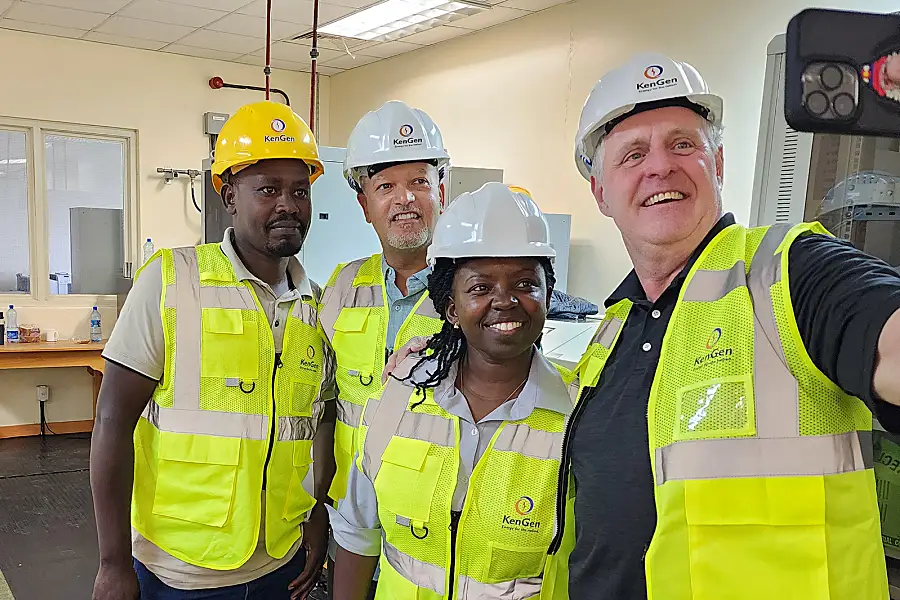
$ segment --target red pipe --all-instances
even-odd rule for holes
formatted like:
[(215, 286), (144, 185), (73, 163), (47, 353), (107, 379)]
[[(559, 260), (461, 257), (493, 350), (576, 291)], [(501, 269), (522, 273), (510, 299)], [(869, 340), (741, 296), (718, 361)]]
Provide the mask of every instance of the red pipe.
[(317, 28), (318, 20), (319, 0), (314, 0), (314, 7), (312, 37), (312, 45), (310, 53), (311, 61), (310, 109), (309, 127), (315, 135), (315, 118), (316, 96), (317, 66), (317, 59), (318, 55), (317, 44)]
[(267, 0), (266, 25), (266, 63), (264, 71), (266, 83), (265, 88), (266, 100), (270, 100), (270, 78), (271, 70), (270, 66), (271, 50), (271, 20), (272, 0)]

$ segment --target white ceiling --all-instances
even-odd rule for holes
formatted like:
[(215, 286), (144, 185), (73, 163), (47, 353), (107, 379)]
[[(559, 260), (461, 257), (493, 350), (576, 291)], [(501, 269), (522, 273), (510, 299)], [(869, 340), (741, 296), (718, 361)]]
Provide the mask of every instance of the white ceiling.
[[(265, 65), (266, 0), (0, 0), (0, 28), (198, 57), (223, 60), (259, 66)], [(397, 40), (383, 43), (349, 39), (319, 39), (318, 71), (325, 75), (331, 75), (506, 22), (569, 0), (486, 0), (493, 6), (490, 10)], [(272, 0), (272, 67), (296, 71), (310, 71), (310, 41), (296, 38), (311, 31), (313, 4), (312, 0)], [(377, 2), (377, 0), (320, 0), (319, 13), (320, 26)]]

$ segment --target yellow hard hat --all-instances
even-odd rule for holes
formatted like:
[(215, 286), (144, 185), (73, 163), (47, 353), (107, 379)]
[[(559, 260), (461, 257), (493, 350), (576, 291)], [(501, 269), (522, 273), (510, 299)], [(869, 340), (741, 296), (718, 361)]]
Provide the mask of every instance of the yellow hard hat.
[(223, 126), (217, 140), (214, 161), (212, 167), (212, 182), (216, 191), (221, 192), (222, 182), (221, 175), (228, 169), (235, 173), (261, 160), (290, 158), (302, 160), (309, 166), (311, 183), (324, 172), (324, 167), (319, 158), (317, 144), (313, 133), (304, 120), (292, 110), (289, 106), (271, 101), (262, 101), (243, 106), (236, 111)]

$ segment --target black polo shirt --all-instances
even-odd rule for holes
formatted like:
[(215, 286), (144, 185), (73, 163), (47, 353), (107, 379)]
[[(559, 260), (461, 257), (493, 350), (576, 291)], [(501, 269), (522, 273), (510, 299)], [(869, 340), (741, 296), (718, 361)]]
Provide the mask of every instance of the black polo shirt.
[[(607, 308), (626, 297), (634, 303), (621, 334), (596, 387), (585, 390), (582, 402), (587, 403), (578, 422), (573, 424), (571, 456), (576, 488), (576, 544), (570, 560), (570, 598), (581, 600), (646, 600), (643, 558), (654, 533), (656, 518), (646, 417), (650, 388), (656, 372), (663, 337), (686, 275), (701, 252), (718, 232), (735, 222), (731, 213), (723, 216), (693, 254), (687, 265), (655, 303), (648, 300), (633, 270), (606, 301)], [(886, 428), (892, 431), (900, 429), (900, 408), (876, 400), (871, 386), (878, 337), (888, 317), (900, 308), (900, 274), (891, 266), (858, 250), (846, 242), (818, 234), (802, 236), (791, 247), (789, 255), (790, 290), (801, 337), (815, 365), (843, 389), (865, 401)]]

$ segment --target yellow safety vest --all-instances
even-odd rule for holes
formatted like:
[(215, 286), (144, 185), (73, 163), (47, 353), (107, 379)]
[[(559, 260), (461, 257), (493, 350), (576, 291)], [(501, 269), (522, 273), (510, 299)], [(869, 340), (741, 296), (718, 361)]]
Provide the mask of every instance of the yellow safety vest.
[(166, 344), (165, 372), (138, 424), (134, 435), (135, 467), (132, 520), (138, 532), (166, 552), (188, 563), (211, 569), (230, 570), (241, 566), (254, 553), (259, 536), (262, 491), (265, 477), (266, 510), (265, 537), (267, 552), (274, 558), (283, 558), (302, 534), (302, 526), (314, 505), (311, 448), (323, 406), (319, 396), (323, 372), (324, 339), (317, 327), (317, 298), (304, 298), (293, 303), (286, 324), (280, 361), (276, 362), (274, 342), (269, 322), (250, 283), (239, 281), (218, 243), (193, 247), (161, 250), (163, 288), (160, 304)]
[[(845, 393), (814, 366), (803, 345), (794, 316), (788, 281), (788, 248), (798, 236), (808, 233), (828, 233), (819, 223), (749, 229), (735, 224), (718, 233), (689, 271), (665, 334), (648, 404), (649, 454), (655, 488), (657, 527), (644, 561), (649, 600), (754, 600), (767, 599), (838, 600), (887, 600), (888, 591), (873, 468), (872, 415), (862, 401)], [(610, 308), (575, 372), (579, 389), (595, 386), (633, 305), (625, 299)], [(544, 597), (567, 586), (567, 555), (575, 544), (570, 477), (560, 477), (560, 497), (569, 496), (566, 531), (555, 539), (553, 550), (562, 545), (548, 568), (555, 584), (546, 588)]]
[[(357, 438), (358, 467), (374, 485), (383, 535), (376, 600), (431, 600), (448, 599), (495, 600), (538, 598), (548, 549), (555, 532), (556, 491), (565, 423), (568, 415), (537, 406), (526, 419), (502, 422), (474, 469), (461, 513), (452, 513), (452, 504), (458, 476), (460, 420), (435, 403), (433, 389), (417, 390), (412, 383), (391, 378), (383, 390), (367, 402)], [(397, 374), (407, 373), (419, 358), (409, 357), (397, 367)]]
[[(320, 322), (335, 354), (338, 392), (337, 421), (335, 428), (335, 457), (337, 469), (329, 494), (335, 501), (345, 497), (349, 472), (353, 461), (353, 440), (367, 398), (380, 388), (386, 353), (389, 303), (387, 299), (381, 253), (337, 266), (323, 292), (320, 314)], [(432, 335), (440, 331), (443, 324), (425, 291), (398, 331), (393, 347), (399, 349), (414, 337)]]

